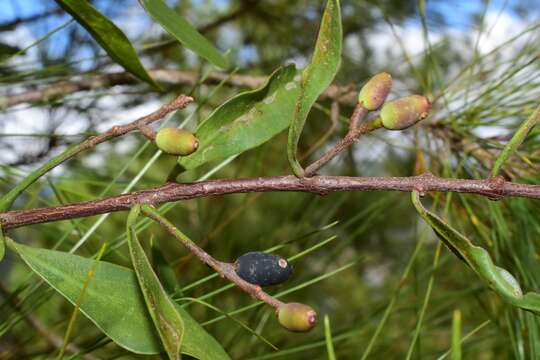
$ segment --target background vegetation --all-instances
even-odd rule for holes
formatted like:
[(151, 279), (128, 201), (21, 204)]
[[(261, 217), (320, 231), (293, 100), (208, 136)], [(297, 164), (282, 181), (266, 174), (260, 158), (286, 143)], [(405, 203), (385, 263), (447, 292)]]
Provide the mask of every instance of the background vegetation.
[[(540, 322), (537, 317), (506, 305), (445, 248), (417, 216), (406, 193), (376, 192), (370, 193), (338, 193), (322, 197), (295, 193), (242, 194), (185, 201), (167, 205), (169, 218), (216, 259), (232, 261), (245, 252), (279, 247), (278, 254), (294, 258), (294, 278), (268, 292), (285, 292), (284, 299), (310, 304), (319, 311), (321, 322), (310, 334), (292, 334), (279, 327), (271, 310), (232, 288), (177, 244), (156, 225), (140, 228), (139, 237), (147, 249), (153, 243), (154, 261), (159, 253), (174, 272), (173, 298), (195, 297), (233, 315), (280, 349), (276, 351), (228, 318), (201, 304), (191, 303), (187, 309), (221, 343), (233, 359), (315, 359), (327, 357), (322, 314), (329, 317), (337, 359), (358, 359), (369, 349), (371, 358), (440, 358), (450, 349), (453, 312), (460, 310), (464, 358), (540, 358)], [(386, 70), (396, 79), (392, 97), (421, 92), (434, 100), (435, 107), (428, 120), (407, 133), (375, 132), (321, 170), (323, 174), (407, 176), (428, 170), (442, 177), (487, 178), (494, 160), (517, 126), (537, 107), (540, 93), (540, 23), (534, 1), (342, 1), (344, 52), (336, 83), (356, 89), (373, 73)], [(0, 117), (0, 192), (5, 193), (26, 174), (70, 144), (154, 110), (175, 93), (191, 94), (196, 103), (165, 121), (170, 125), (184, 122), (191, 130), (225, 99), (247, 88), (228, 82), (237, 75), (266, 76), (278, 66), (292, 61), (303, 67), (310, 58), (324, 4), (320, 1), (255, 0), (191, 1), (169, 2), (219, 48), (227, 51), (232, 66), (224, 72), (230, 76), (223, 84), (205, 83), (210, 74), (221, 72), (178, 44), (153, 21), (134, 0), (92, 2), (127, 34), (148, 69), (163, 68), (188, 71), (196, 76), (197, 83), (166, 84), (162, 93), (141, 82), (70, 93), (66, 96), (4, 107)], [(12, 1), (3, 3), (0, 16), (0, 104), (10, 96), (60, 81), (120, 71), (88, 33), (52, 2)], [(31, 187), (14, 205), (21, 209), (80, 201), (163, 184), (176, 158), (156, 153), (156, 148), (137, 133), (104, 144), (68, 162)], [(540, 202), (527, 199), (506, 199), (495, 202), (475, 195), (437, 194), (431, 203), (458, 229), (489, 251), (498, 265), (511, 270), (525, 289), (539, 291)], [(57, 353), (35, 326), (63, 337), (73, 306), (30, 273), (26, 265), (10, 252), (0, 266), (0, 359), (49, 358)], [(125, 235), (126, 212), (26, 227), (12, 232), (14, 240), (31, 246), (68, 251), (83, 239), (79, 254), (91, 258), (106, 241), (110, 247), (101, 259), (130, 267)], [(286, 152), (287, 136), (285, 131), (271, 141), (228, 162), (203, 166), (184, 175), (181, 180), (266, 176), (290, 173)], [(299, 148), (313, 160), (347, 132), (344, 120), (333, 125), (329, 116), (331, 100), (319, 101), (310, 114)], [(89, 320), (81, 316), (76, 320), (71, 339), (81, 350), (99, 358), (150, 358), (131, 354), (108, 340)], [(536, 128), (504, 168), (505, 176), (517, 182), (540, 183), (540, 128)], [(338, 104), (345, 120), (353, 107), (345, 101)]]

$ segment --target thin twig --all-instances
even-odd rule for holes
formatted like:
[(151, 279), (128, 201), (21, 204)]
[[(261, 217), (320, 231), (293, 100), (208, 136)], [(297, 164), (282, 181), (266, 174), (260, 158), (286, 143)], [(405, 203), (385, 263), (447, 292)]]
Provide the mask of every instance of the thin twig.
[(193, 98), (185, 95), (179, 95), (173, 100), (152, 113), (130, 123), (125, 125), (119, 125), (115, 126), (103, 133), (93, 137), (91, 137), (79, 145), (79, 151), (71, 156), (74, 156), (80, 152), (90, 148), (92, 148), (101, 143), (126, 134), (132, 131), (144, 129), (148, 125), (161, 119), (171, 112), (180, 109), (184, 108), (193, 101)]
[(155, 141), (156, 133), (157, 132), (147, 125), (139, 125), (138, 129), (147, 139), (151, 141)]
[[(127, 72), (105, 74), (89, 74), (79, 79), (60, 81), (48, 84), (37, 89), (32, 89), (15, 94), (0, 96), (0, 110), (25, 103), (39, 103), (61, 98), (77, 92), (109, 88), (118, 85), (136, 85), (139, 81)], [(192, 71), (182, 71), (171, 69), (162, 68), (147, 71), (154, 80), (162, 84), (174, 86), (183, 85), (196, 85), (200, 79), (200, 74)], [(204, 84), (218, 84), (224, 81), (225, 84), (232, 87), (249, 88), (253, 89), (259, 87), (267, 80), (267, 76), (233, 75), (222, 73), (211, 73), (204, 80)], [(318, 99), (336, 99), (341, 103), (352, 104), (356, 103), (356, 93), (352, 86), (343, 86), (331, 85)]]
[[(202, 247), (217, 236), (220, 232), (247, 208), (255, 202), (264, 193), (256, 193), (242, 205), (238, 207), (222, 222), (199, 243)], [(316, 143), (299, 156), (299, 160), (303, 160), (320, 147), (331, 134), (338, 125), (339, 117), (339, 103), (335, 100), (332, 104), (331, 116), (330, 116), (332, 124), (328, 130), (315, 142)], [(185, 256), (176, 260), (175, 265), (188, 260), (194, 255), (190, 253)], [(285, 166), (282, 170), (283, 172), (289, 167)]]
[(348, 131), (344, 138), (328, 151), (319, 159), (314, 162), (305, 169), (304, 176), (309, 177), (315, 174), (318, 170), (342, 151), (359, 139), (360, 136), (375, 129), (368, 123), (359, 124), (368, 112), (361, 104), (357, 104), (351, 117)]
[(222, 276), (256, 299), (264, 302), (277, 310), (283, 303), (262, 290), (260, 286), (254, 285), (245, 281), (236, 274), (235, 268), (234, 264), (219, 261), (215, 259), (198, 246), (170, 222), (158, 213), (156, 209), (149, 205), (144, 205), (141, 209), (143, 214), (150, 218), (159, 224), (168, 232), (183, 244), (186, 248), (203, 262), (212, 268)]
[(294, 176), (285, 176), (213, 180), (190, 183), (168, 183), (158, 187), (100, 199), (52, 207), (13, 211), (0, 213), (0, 226), (5, 230), (29, 225), (90, 216), (106, 213), (129, 210), (135, 203), (155, 205), (168, 202), (237, 193), (274, 192), (305, 192), (323, 195), (333, 192), (350, 191), (375, 191), (380, 190), (409, 192), (415, 190), (422, 192), (438, 191), (443, 192), (473, 193), (495, 199), (503, 197), (521, 197), (535, 199), (540, 199), (540, 185), (533, 185), (508, 182), (501, 178), (477, 180), (443, 178), (428, 173), (417, 176), (405, 177), (356, 177), (334, 176), (316, 176), (308, 178), (298, 178)]
[(351, 116), (349, 124), (349, 132), (352, 132), (358, 129), (358, 126), (365, 116), (367, 114), (368, 110), (364, 107), (362, 103), (358, 103), (355, 107), (352, 115)]
[(303, 154), (303, 157), (312, 153), (326, 142), (326, 141), (335, 130), (339, 122), (340, 106), (338, 101), (333, 101), (331, 105), (330, 118), (331, 124), (327, 131)]
[(180, 95), (170, 102), (152, 113), (128, 124), (114, 126), (109, 130), (103, 133), (89, 138), (79, 144), (67, 149), (66, 151), (50, 160), (25, 178), (22, 182), (18, 184), (5, 195), (0, 202), (0, 209), (6, 210), (10, 208), (12, 204), (19, 195), (42, 176), (56, 167), (84, 151), (92, 148), (103, 142), (107, 141), (113, 138), (121, 136), (135, 130), (142, 130), (144, 132), (145, 127), (150, 124), (161, 119), (169, 113), (178, 109), (184, 108), (193, 101), (193, 98), (184, 95)]

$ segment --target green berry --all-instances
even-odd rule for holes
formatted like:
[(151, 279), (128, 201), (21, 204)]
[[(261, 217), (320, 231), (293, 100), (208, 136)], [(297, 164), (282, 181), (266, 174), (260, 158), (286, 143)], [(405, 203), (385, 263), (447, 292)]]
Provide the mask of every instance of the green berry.
[(157, 132), (155, 142), (157, 147), (164, 152), (173, 155), (188, 156), (197, 150), (199, 143), (196, 137), (191, 133), (185, 130), (176, 128), (163, 128)]
[(385, 72), (383, 72), (374, 76), (364, 85), (360, 91), (358, 98), (358, 102), (362, 104), (366, 109), (371, 111), (376, 110), (382, 106), (390, 91), (392, 86), (392, 79), (391, 75)]
[(299, 303), (287, 303), (279, 307), (277, 311), (278, 320), (281, 325), (287, 329), (294, 332), (306, 332), (312, 329), (316, 324), (316, 320), (317, 316), (315, 311), (310, 306)]
[(427, 117), (431, 105), (429, 101), (426, 97), (418, 95), (412, 95), (385, 103), (381, 110), (380, 115), (383, 127), (390, 130), (400, 130), (405, 129), (413, 125), (419, 121)]

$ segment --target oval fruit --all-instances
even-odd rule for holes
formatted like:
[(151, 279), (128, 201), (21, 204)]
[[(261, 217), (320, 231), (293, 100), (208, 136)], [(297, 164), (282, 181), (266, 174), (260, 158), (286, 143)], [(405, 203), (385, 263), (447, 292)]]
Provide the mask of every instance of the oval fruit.
[(283, 258), (277, 255), (261, 252), (249, 252), (239, 257), (235, 264), (237, 275), (244, 280), (252, 284), (261, 286), (274, 285), (286, 282), (292, 273), (292, 266)]

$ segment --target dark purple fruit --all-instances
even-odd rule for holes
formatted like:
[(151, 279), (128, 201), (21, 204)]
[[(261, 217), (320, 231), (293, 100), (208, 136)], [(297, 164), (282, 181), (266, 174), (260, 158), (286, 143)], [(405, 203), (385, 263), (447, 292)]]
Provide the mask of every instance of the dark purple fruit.
[(277, 255), (260, 252), (249, 252), (239, 257), (235, 263), (237, 275), (244, 280), (252, 284), (262, 286), (275, 285), (287, 281), (292, 273), (292, 266), (283, 258)]

